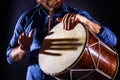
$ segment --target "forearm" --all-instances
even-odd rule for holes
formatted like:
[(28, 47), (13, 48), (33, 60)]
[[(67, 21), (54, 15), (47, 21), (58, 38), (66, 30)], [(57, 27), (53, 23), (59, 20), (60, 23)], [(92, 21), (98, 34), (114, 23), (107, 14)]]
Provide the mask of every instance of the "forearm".
[(27, 52), (23, 50), (18, 46), (19, 47), (14, 48), (11, 52), (11, 57), (13, 60), (13, 61), (17, 62), (21, 61), (21, 60)]
[(92, 21), (91, 21), (85, 17), (80, 15), (76, 15), (78, 16), (78, 21), (85, 25), (86, 28), (90, 30), (96, 34), (99, 34), (102, 27), (98, 24)]
[(80, 15), (79, 14), (78, 19), (79, 21), (85, 25), (85, 27), (91, 31), (99, 36), (99, 38), (100, 38), (107, 44), (111, 46), (115, 46), (117, 42), (117, 39), (115, 35), (109, 28), (101, 26), (98, 24), (92, 21), (91, 21), (85, 17), (84, 17)]
[(86, 21), (85, 25), (93, 32), (96, 34), (99, 34), (102, 27), (99, 25), (89, 20), (86, 20)]

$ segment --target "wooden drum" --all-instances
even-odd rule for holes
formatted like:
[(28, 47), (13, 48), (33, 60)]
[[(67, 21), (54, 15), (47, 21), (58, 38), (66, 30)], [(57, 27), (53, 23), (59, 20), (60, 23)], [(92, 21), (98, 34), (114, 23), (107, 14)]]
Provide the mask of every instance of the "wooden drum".
[(103, 43), (97, 36), (90, 31), (88, 30), (80, 23), (77, 24), (74, 29), (68, 31), (63, 29), (63, 25), (61, 22), (54, 27), (44, 39), (38, 56), (40, 68), (44, 71), (43, 72), (49, 75), (59, 79), (62, 80), (113, 80), (118, 70), (118, 55), (116, 51), (112, 48)]

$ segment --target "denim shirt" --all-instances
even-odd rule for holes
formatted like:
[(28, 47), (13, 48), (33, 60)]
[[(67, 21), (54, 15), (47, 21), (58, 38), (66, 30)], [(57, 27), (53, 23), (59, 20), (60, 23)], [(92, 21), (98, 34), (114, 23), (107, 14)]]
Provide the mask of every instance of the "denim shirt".
[[(29, 61), (30, 63), (28, 67), (27, 76), (26, 80), (42, 80), (43, 78), (43, 74), (38, 64), (38, 53), (41, 46), (42, 41), (46, 35), (47, 34), (48, 26), (47, 28), (48, 24), (48, 20), (49, 18), (48, 14), (44, 8), (39, 4), (40, 5), (38, 5), (32, 9), (29, 10), (23, 13), (18, 20), (18, 21), (15, 27), (13, 35), (8, 46), (6, 54), (7, 54), (7, 59), (8, 63), (13, 64), (11, 63), (15, 63), (12, 59), (10, 55), (13, 48), (17, 47), (18, 45), (18, 39), (21, 33), (22, 34), (24, 32), (28, 35), (32, 28), (33, 30), (34, 28), (33, 42), (30, 48), (30, 61)], [(99, 34), (98, 33), (98, 37), (102, 39), (105, 43), (111, 46), (115, 46), (117, 42), (117, 39), (115, 35), (108, 27), (104, 26), (97, 21), (92, 17), (91, 17), (87, 11), (81, 10), (75, 9), (77, 8), (68, 7), (64, 4), (63, 3), (61, 11), (55, 14), (53, 14), (53, 23), (51, 27), (51, 28), (55, 26), (55, 25), (59, 23), (56, 20), (56, 18), (60, 17), (62, 18), (65, 14), (69, 12), (73, 12), (84, 16), (88, 18), (90, 20), (102, 26), (103, 27), (103, 31)]]

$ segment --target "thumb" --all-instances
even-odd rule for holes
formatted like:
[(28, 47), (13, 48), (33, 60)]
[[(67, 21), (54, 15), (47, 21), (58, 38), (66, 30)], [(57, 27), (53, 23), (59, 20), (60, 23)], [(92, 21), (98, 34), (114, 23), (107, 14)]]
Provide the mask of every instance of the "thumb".
[(62, 18), (58, 18), (56, 19), (58, 22), (62, 22)]
[(30, 32), (28, 37), (33, 37), (34, 31), (34, 30), (33, 28)]

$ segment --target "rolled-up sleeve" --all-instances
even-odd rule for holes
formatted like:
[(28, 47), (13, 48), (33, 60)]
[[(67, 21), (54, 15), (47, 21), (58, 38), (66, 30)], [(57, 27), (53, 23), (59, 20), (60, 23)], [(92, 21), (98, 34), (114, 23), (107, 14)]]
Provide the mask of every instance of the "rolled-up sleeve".
[(18, 40), (19, 36), (23, 31), (24, 30), (23, 27), (24, 26), (26, 21), (25, 18), (25, 14), (22, 14), (18, 20), (14, 30), (13, 35), (9, 43), (6, 53), (7, 60), (9, 64), (15, 63), (14, 62), (11, 57), (11, 53), (12, 49), (18, 46)]
[(116, 46), (117, 42), (117, 37), (116, 36), (112, 31), (111, 29), (110, 31), (110, 28), (101, 24), (101, 23), (96, 20), (91, 16), (90, 15), (87, 11), (82, 11), (80, 14), (84, 16), (90, 20), (98, 24), (103, 28), (102, 32), (99, 33), (98, 36), (103, 42), (110, 46)]
[(117, 42), (117, 38), (115, 34), (107, 27), (103, 27), (103, 31), (97, 36), (100, 37), (102, 40), (103, 41), (108, 45), (111, 46), (116, 46)]

